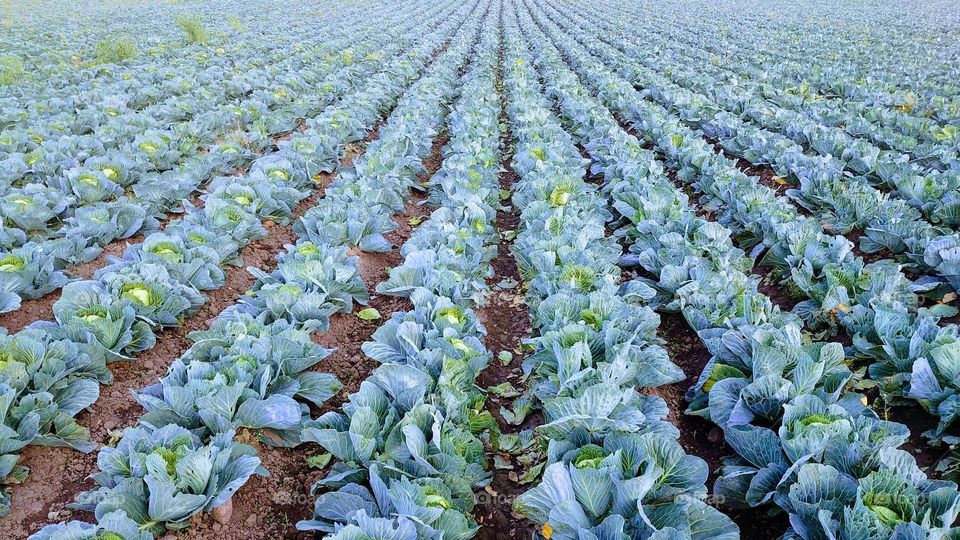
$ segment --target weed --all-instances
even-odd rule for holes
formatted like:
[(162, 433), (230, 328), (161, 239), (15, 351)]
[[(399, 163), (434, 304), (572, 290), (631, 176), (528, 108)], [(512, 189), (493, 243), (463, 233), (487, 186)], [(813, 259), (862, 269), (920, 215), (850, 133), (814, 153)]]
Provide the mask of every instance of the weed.
[(239, 33), (243, 33), (249, 30), (244, 23), (235, 15), (229, 15), (227, 18), (228, 25), (235, 31)]
[(114, 63), (133, 57), (138, 54), (138, 48), (135, 42), (128, 37), (122, 37), (118, 38), (105, 38), (98, 41), (95, 47), (95, 56), (97, 64)]
[(187, 41), (190, 43), (205, 43), (210, 38), (203, 26), (199, 16), (195, 15), (189, 15), (181, 14), (176, 17), (176, 22), (186, 34)]

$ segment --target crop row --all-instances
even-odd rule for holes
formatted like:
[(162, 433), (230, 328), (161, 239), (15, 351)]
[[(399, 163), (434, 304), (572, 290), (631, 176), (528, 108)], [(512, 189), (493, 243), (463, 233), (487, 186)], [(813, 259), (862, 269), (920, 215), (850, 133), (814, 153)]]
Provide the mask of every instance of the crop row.
[[(265, 152), (269, 153), (276, 137), (296, 130), (298, 118), (311, 118), (349, 91), (357, 73), (371, 70), (380, 56), (394, 53), (398, 43), (394, 35), (378, 33), (376, 24), (347, 24), (336, 18), (314, 30), (324, 34), (336, 27), (347, 33), (321, 46), (278, 57), (269, 68), (259, 56), (226, 55), (221, 63), (199, 58), (187, 66), (196, 73), (177, 71), (163, 64), (170, 58), (162, 54), (152, 62), (129, 62), (107, 76), (97, 76), (97, 90), (84, 90), (87, 79), (66, 87), (36, 103), (23, 101), (23, 111), (9, 111), (11, 121), (0, 133), (0, 187), (5, 192), (0, 203), (0, 313), (16, 310), (23, 299), (38, 298), (63, 287), (70, 279), (64, 266), (91, 261), (110, 243), (157, 230), (168, 213), (190, 210), (189, 197), (200, 190), (215, 191), (219, 185), (235, 182), (231, 175), (245, 171)], [(132, 74), (142, 70), (155, 74), (152, 81), (138, 74), (135, 87), (131, 86)], [(165, 89), (169, 96), (149, 91)]]
[[(793, 309), (809, 328), (829, 336), (840, 327), (850, 335), (857, 355), (871, 361), (870, 373), (889, 397), (914, 400), (940, 419), (940, 425), (927, 436), (940, 440), (955, 419), (959, 388), (954, 366), (959, 349), (956, 324), (938, 324), (940, 318), (955, 313), (955, 308), (942, 302), (925, 308), (922, 294), (936, 286), (928, 279), (910, 280), (902, 267), (886, 259), (869, 264), (853, 253), (852, 244), (843, 237), (825, 233), (819, 221), (801, 215), (787, 200), (738, 169), (734, 163), (715, 150), (700, 136), (667, 110), (648, 101), (612, 68), (595, 76), (594, 88), (605, 87), (601, 94), (622, 118), (628, 119), (649, 134), (646, 138), (679, 169), (678, 178), (703, 194), (702, 201), (717, 214), (719, 222), (733, 229), (741, 246), (752, 247), (751, 254), (773, 268), (794, 293), (807, 298)], [(581, 31), (571, 30), (581, 47), (597, 41)], [(597, 57), (587, 53), (577, 60), (597, 62)]]
[[(432, 130), (431, 124), (444, 119), (445, 103), (458, 88), (459, 94), (445, 119), (450, 141), (443, 149), (443, 164), (429, 180), (429, 201), (438, 206), (400, 249), (404, 259), (377, 288), (380, 293), (410, 298), (412, 310), (394, 313), (362, 346), (363, 353), (380, 364), (343, 406), (343, 413), (329, 412), (306, 425), (303, 438), (314, 441), (338, 460), (329, 472), (312, 487), (324, 491), (315, 501), (312, 519), (298, 523), (298, 529), (328, 533), (328, 538), (373, 538), (385, 535), (401, 540), (438, 537), (471, 538), (478, 529), (470, 514), (476, 501), (473, 490), (489, 481), (478, 413), (484, 402), (474, 380), (493, 357), (483, 342), (486, 332), (473, 309), (487, 291), (482, 276), (492, 273), (489, 255), (496, 237), (495, 212), (499, 191), (496, 187), (499, 142), (498, 97), (492, 79), (498, 44), (496, 29), (498, 11), (491, 2), (482, 2), (480, 23), (464, 33), (464, 39), (437, 61), (446, 67), (433, 74), (437, 95), (418, 93), (410, 105), (434, 113), (422, 118), (425, 124), (396, 126), (411, 135)], [(461, 78), (457, 72), (470, 59)]]
[[(310, 331), (326, 331), (330, 314), (352, 311), (355, 302), (365, 303), (369, 297), (358, 272), (357, 258), (346, 255), (349, 248), (361, 248), (359, 238), (340, 235), (343, 222), (323, 223), (309, 217), (314, 210), (323, 215), (323, 205), (345, 205), (359, 191), (382, 190), (383, 198), (367, 199), (371, 215), (390, 220), (390, 202), (406, 194), (418, 171), (413, 158), (423, 153), (423, 144), (404, 144), (422, 140), (438, 120), (442, 92), (452, 92), (452, 86), (440, 82), (453, 76), (469, 49), (469, 36), (476, 33), (476, 18), (464, 19), (475, 6), (462, 5), (446, 18), (431, 17), (435, 29), (419, 38), (419, 42), (367, 81), (359, 96), (325, 118), (331, 130), (314, 136), (359, 138), (389, 109), (397, 104), (379, 135), (352, 167), (341, 171), (325, 191), (323, 199), (297, 222), (298, 243), (278, 256), (279, 267), (269, 275), (254, 271), (259, 278), (248, 296), (219, 316), (208, 331), (191, 333), (192, 347), (172, 365), (160, 382), (141, 391), (136, 398), (146, 410), (137, 428), (128, 429), (115, 448), (105, 447), (98, 458), (97, 489), (80, 495), (74, 508), (93, 511), (98, 525), (76, 522), (46, 527), (35, 538), (56, 538), (70, 528), (94, 535), (108, 525), (156, 533), (187, 527), (190, 516), (223, 505), (252, 474), (266, 474), (253, 448), (239, 442), (235, 430), (252, 430), (264, 444), (292, 448), (302, 443), (301, 432), (309, 425), (311, 405), (316, 408), (339, 391), (340, 383), (330, 374), (312, 370), (331, 352), (310, 341)], [(364, 164), (379, 164), (397, 173), (392, 184), (380, 184)], [(403, 386), (403, 377), (390, 376), (387, 384)], [(431, 65), (431, 57), (444, 49), (438, 58)], [(304, 168), (310, 157), (300, 156)]]
[(542, 93), (530, 48), (535, 48), (539, 37), (521, 34), (529, 19), (524, 6), (508, 2), (510, 14), (505, 29), (504, 80), (515, 147), (513, 167), (520, 177), (512, 201), (521, 211), (521, 221), (514, 252), (527, 287), (527, 299), (536, 336), (530, 342), (534, 350), (523, 362), (530, 392), (543, 409), (544, 422), (535, 432), (547, 442), (542, 482), (518, 498), (513, 508), (537, 522), (547, 538), (738, 538), (739, 528), (727, 517), (701, 500), (706, 496), (707, 465), (699, 458), (685, 454), (677, 441), (677, 429), (664, 420), (669, 410), (662, 398), (639, 391), (683, 379), (682, 371), (671, 362), (656, 333), (660, 318), (643, 302), (632, 304), (618, 292), (620, 248), (614, 237), (606, 235), (605, 223), (610, 217), (605, 200), (596, 187), (584, 181), (587, 164)]
[[(759, 110), (744, 106), (713, 102), (712, 97), (730, 89), (714, 81), (698, 81), (692, 84), (695, 92), (679, 86), (658, 73), (661, 67), (642, 65), (615, 48), (599, 52), (617, 66), (617, 71), (642, 87), (645, 93), (689, 124), (718, 140), (724, 149), (757, 165), (771, 165), (782, 180), (797, 184), (797, 189), (787, 190), (787, 195), (815, 215), (826, 231), (835, 235), (861, 229), (860, 249), (867, 254), (885, 250), (904, 255), (911, 268), (940, 277), (954, 291), (960, 282), (955, 255), (958, 236), (954, 233), (959, 174), (952, 169), (925, 173), (907, 156), (878, 148), (795, 115), (789, 115), (765, 105)], [(627, 46), (628, 37), (605, 39), (634, 56), (641, 56), (638, 51)], [(896, 189), (890, 196), (875, 188), (872, 183), (888, 185)], [(674, 74), (687, 66), (667, 65), (667, 70)], [(742, 107), (741, 116), (754, 119), (746, 122), (734, 114)], [(807, 150), (815, 151), (820, 155), (807, 155)], [(737, 100), (747, 99), (742, 91)]]
[[(87, 440), (87, 432), (72, 419), (79, 411), (97, 401), (98, 384), (111, 381), (106, 364), (154, 346), (154, 328), (179, 324), (205, 301), (199, 290), (222, 286), (222, 265), (235, 258), (243, 245), (266, 234), (260, 220), (292, 219), (291, 208), (316, 187), (312, 176), (321, 170), (333, 170), (345, 144), (362, 138), (403, 89), (404, 84), (417, 74), (414, 62), (425, 62), (434, 45), (431, 41), (389, 60), (377, 73), (354, 72), (356, 88), (343, 102), (331, 105), (318, 116), (309, 120), (309, 128), (280, 145), (279, 151), (257, 160), (245, 186), (239, 177), (212, 193), (205, 207), (147, 237), (142, 245), (128, 247), (128, 257), (101, 271), (95, 280), (70, 283), (54, 306), (57, 322), (38, 322), (16, 334), (2, 338), (10, 360), (4, 365), (4, 423), (7, 427), (3, 476), (20, 481), (27, 471), (16, 468), (16, 451), (29, 444), (69, 444), (89, 452), (96, 446)], [(439, 13), (447, 13), (450, 3), (424, 6), (424, 12), (439, 8)], [(405, 25), (411, 30), (420, 11), (412, 11)], [(446, 36), (454, 31), (449, 22), (438, 30)]]
[[(605, 187), (618, 214), (619, 233), (634, 254), (625, 261), (638, 265), (655, 278), (631, 281), (623, 286), (623, 293), (646, 295), (648, 285), (657, 289), (660, 309), (680, 310), (713, 355), (691, 392), (691, 413), (701, 415), (719, 426), (737, 457), (726, 462), (713, 490), (729, 504), (763, 505), (772, 501), (790, 514), (791, 538), (848, 537), (868, 531), (878, 535), (944, 534), (957, 517), (959, 495), (954, 483), (929, 480), (906, 451), (898, 450), (910, 434), (905, 426), (879, 419), (858, 395), (844, 390), (851, 377), (840, 344), (816, 342), (802, 333), (798, 317), (781, 311), (756, 289), (758, 281), (747, 273), (753, 264), (731, 241), (730, 231), (697, 215), (684, 194), (668, 180), (653, 153), (642, 149), (642, 141), (624, 132), (604, 105), (627, 117), (642, 97), (595, 59), (570, 33), (562, 32), (547, 16), (535, 13), (528, 32), (539, 38), (545, 32), (556, 47), (541, 58), (545, 70), (555, 73), (552, 86), (561, 103), (581, 106), (564, 111), (584, 139), (584, 145), (604, 173)], [(687, 145), (665, 143), (685, 136), (667, 114), (649, 109), (636, 120), (636, 128), (664, 154)], [(598, 94), (603, 103), (591, 99), (587, 90), (579, 87), (578, 77)], [(910, 493), (910, 505), (890, 504), (903, 493)]]

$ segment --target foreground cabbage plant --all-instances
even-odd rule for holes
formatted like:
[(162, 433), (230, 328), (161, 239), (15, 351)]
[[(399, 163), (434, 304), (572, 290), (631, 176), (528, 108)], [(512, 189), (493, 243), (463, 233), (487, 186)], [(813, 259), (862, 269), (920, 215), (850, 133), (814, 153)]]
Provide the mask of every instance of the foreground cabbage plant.
[(225, 502), (254, 474), (267, 475), (252, 447), (233, 442), (234, 431), (216, 434), (204, 445), (196, 435), (174, 424), (156, 428), (145, 426), (127, 430), (116, 448), (104, 447), (98, 456), (99, 472), (92, 477), (100, 488), (81, 494), (71, 508), (92, 511), (99, 520), (114, 512), (121, 512), (138, 524), (138, 529), (156, 534), (184, 528), (192, 515), (202, 511), (209, 511)]
[(59, 540), (63, 539), (80, 540), (153, 540), (153, 535), (150, 531), (142, 530), (137, 522), (127, 516), (123, 510), (117, 510), (103, 515), (96, 524), (74, 521), (64, 524), (47, 525), (30, 538), (37, 540)]

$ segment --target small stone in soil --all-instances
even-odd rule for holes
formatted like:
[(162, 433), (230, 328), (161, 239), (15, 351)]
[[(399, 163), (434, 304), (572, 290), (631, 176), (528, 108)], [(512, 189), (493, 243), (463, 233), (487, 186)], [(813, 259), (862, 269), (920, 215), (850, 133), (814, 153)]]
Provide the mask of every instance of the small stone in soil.
[(226, 502), (215, 508), (211, 512), (212, 517), (217, 524), (225, 524), (229, 522), (232, 516), (232, 499), (228, 499)]

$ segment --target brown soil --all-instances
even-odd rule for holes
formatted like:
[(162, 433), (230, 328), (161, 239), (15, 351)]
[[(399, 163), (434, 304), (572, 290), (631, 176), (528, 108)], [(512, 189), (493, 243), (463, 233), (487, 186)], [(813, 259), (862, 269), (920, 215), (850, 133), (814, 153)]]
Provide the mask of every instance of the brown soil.
[(668, 352), (672, 361), (684, 371), (685, 379), (679, 382), (646, 390), (646, 393), (662, 397), (668, 404), (670, 411), (667, 420), (680, 430), (680, 442), (686, 452), (703, 458), (708, 464), (713, 478), (720, 463), (721, 458), (731, 453), (722, 441), (723, 437), (721, 430), (712, 424), (698, 417), (683, 414), (687, 407), (685, 393), (696, 381), (711, 356), (700, 339), (680, 313), (661, 313), (661, 323), (657, 334), (666, 340), (664, 347)]
[[(771, 189), (778, 195), (785, 195), (785, 191), (790, 188), (789, 178), (780, 177), (769, 164), (755, 164), (741, 157), (732, 154), (723, 148), (718, 139), (710, 137), (703, 137), (707, 142), (713, 146), (716, 151), (721, 152), (726, 158), (735, 162), (737, 168), (749, 176), (757, 177), (760, 184)], [(776, 179), (780, 179), (779, 183)]]
[(757, 177), (760, 184), (771, 189), (779, 195), (784, 195), (784, 192), (790, 187), (784, 180), (776, 181), (780, 178), (769, 164), (754, 164), (742, 158), (735, 158), (737, 163), (737, 167), (747, 175)]
[[(524, 358), (520, 342), (531, 334), (530, 315), (520, 286), (500, 291), (496, 286), (501, 280), (509, 278), (520, 284), (521, 278), (512, 251), (513, 242), (501, 238), (496, 256), (492, 262), (496, 275), (487, 281), (492, 293), (486, 305), (477, 312), (488, 333), (484, 342), (493, 355), (493, 359), (487, 369), (480, 373), (476, 383), (483, 388), (509, 381), (518, 390), (523, 388), (521, 364)], [(515, 498), (532, 485), (521, 485), (515, 480), (522, 472), (520, 464), (512, 464), (510, 455), (497, 452), (495, 448), (487, 448), (491, 467), (496, 454), (514, 466), (514, 470), (492, 468), (493, 475), (488, 489), (476, 491), (477, 503), (473, 514), (481, 527), (475, 538), (479, 540), (494, 540), (506, 538), (527, 538), (537, 529), (537, 525), (510, 510)], [(542, 422), (539, 414), (529, 416), (521, 427), (507, 424), (499, 412), (502, 405), (511, 408), (511, 400), (490, 394), (485, 403), (487, 409), (497, 421), (501, 433), (515, 434)], [(497, 211), (497, 227), (499, 232), (515, 231), (519, 222), (519, 213), (509, 200), (504, 202), (505, 208)], [(506, 155), (503, 160), (500, 182), (502, 189), (511, 190), (517, 176), (510, 164), (511, 155)], [(510, 352), (513, 356), (511, 363), (505, 367), (496, 356), (502, 351)], [(510, 148), (510, 135), (503, 136), (503, 148)]]
[(757, 287), (758, 291), (769, 297), (773, 304), (780, 307), (781, 311), (791, 311), (800, 300), (787, 293), (785, 286), (780, 283), (780, 279), (776, 276), (772, 267), (756, 265), (753, 271), (753, 274), (760, 277), (760, 282)]
[(47, 320), (53, 320), (53, 316), (52, 305), (61, 297), (61, 290), (59, 289), (41, 298), (32, 300), (23, 300), (20, 307), (13, 311), (0, 315), (0, 328), (5, 328), (9, 334), (14, 334), (36, 321)]

